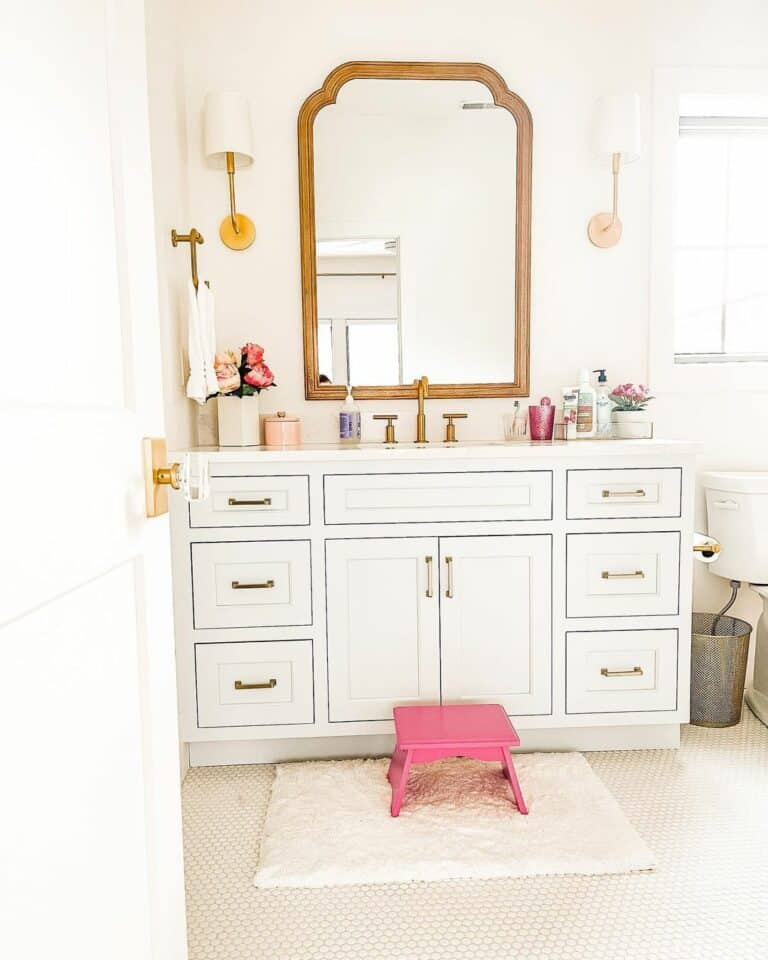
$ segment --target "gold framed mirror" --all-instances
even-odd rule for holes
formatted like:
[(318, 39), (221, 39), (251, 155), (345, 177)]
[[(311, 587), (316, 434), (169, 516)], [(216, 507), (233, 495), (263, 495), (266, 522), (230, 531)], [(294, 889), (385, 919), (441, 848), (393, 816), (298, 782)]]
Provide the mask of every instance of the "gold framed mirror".
[(529, 395), (530, 267), (532, 123), (528, 107), (490, 66), (472, 63), (360, 62), (340, 64), (302, 105), (298, 120), (299, 184), (305, 390), (306, 399), (343, 399), (347, 382), (360, 399), (416, 397), (415, 378), (429, 376), (431, 397), (512, 397)]

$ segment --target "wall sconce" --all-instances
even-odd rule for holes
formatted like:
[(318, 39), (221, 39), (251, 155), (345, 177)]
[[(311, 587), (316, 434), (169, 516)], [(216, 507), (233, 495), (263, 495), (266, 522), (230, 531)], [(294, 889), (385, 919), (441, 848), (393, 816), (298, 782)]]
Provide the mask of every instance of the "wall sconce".
[(236, 211), (234, 178), (236, 163), (240, 167), (250, 165), (253, 161), (252, 137), (248, 100), (239, 93), (208, 93), (205, 99), (204, 112), (204, 130), (205, 154), (211, 165), (221, 168), (226, 167), (229, 180), (230, 214), (221, 222), (219, 233), (222, 241), (227, 247), (236, 250), (244, 250), (253, 243), (256, 234), (254, 222), (243, 214)]
[(598, 154), (602, 158), (611, 157), (613, 181), (613, 204), (611, 213), (598, 213), (591, 218), (588, 225), (588, 237), (596, 247), (607, 248), (618, 244), (622, 233), (622, 223), (618, 216), (618, 182), (620, 166), (633, 161), (639, 157), (641, 149), (639, 98), (638, 94), (624, 94), (606, 97), (598, 101), (596, 137)]

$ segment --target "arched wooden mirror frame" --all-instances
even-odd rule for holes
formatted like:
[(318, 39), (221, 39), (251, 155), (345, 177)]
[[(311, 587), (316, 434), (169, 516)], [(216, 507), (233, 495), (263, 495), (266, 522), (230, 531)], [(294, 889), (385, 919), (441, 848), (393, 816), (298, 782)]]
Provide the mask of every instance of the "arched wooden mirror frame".
[[(305, 393), (307, 400), (342, 399), (345, 395), (344, 385), (319, 383), (318, 346), (313, 127), (315, 118), (321, 109), (336, 102), (339, 91), (344, 84), (355, 79), (434, 79), (478, 81), (488, 88), (495, 104), (506, 109), (514, 116), (517, 126), (515, 263), (515, 380), (502, 383), (430, 384), (430, 396), (434, 398), (523, 397), (529, 395), (530, 339), (530, 259), (532, 148), (532, 121), (529, 109), (523, 100), (509, 89), (500, 74), (489, 66), (477, 63), (356, 61), (344, 63), (330, 73), (321, 88), (309, 96), (301, 107), (298, 120), (300, 242), (301, 252)], [(418, 394), (414, 385), (355, 386), (354, 394), (359, 399), (412, 398)]]

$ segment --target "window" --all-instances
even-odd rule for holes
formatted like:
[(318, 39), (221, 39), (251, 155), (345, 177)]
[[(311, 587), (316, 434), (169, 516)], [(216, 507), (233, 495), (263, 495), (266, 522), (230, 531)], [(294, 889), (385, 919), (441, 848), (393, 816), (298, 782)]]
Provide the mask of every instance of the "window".
[(677, 187), (674, 255), (675, 364), (750, 361), (768, 361), (768, 97), (723, 95), (682, 95), (679, 99), (679, 119), (677, 145)]

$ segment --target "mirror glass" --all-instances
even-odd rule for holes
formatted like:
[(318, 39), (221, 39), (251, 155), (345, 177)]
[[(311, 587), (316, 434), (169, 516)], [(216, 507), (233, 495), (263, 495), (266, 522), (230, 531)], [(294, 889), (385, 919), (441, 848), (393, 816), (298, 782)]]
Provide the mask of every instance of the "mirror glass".
[(390, 386), (410, 384), (424, 373), (435, 384), (501, 384), (516, 380), (516, 259), (515, 255), (517, 122), (509, 110), (495, 105), (489, 88), (476, 80), (352, 79), (340, 88), (336, 101), (320, 110), (314, 120), (314, 214), (317, 320), (317, 376), (320, 383)]

